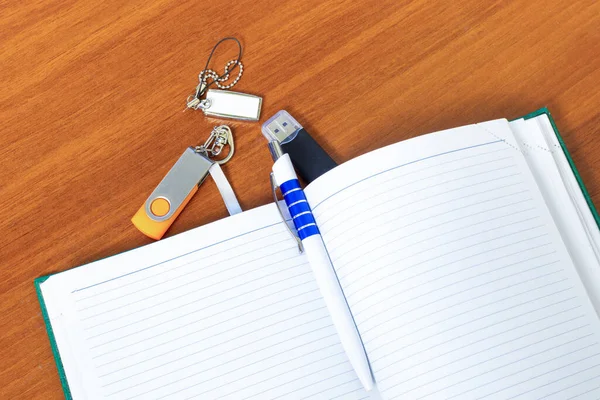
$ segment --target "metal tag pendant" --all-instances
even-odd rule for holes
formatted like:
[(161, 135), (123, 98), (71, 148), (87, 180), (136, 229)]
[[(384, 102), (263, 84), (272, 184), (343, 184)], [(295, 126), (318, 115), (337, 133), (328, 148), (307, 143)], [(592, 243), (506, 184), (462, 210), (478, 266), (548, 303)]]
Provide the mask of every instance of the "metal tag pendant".
[(204, 105), (202, 109), (205, 114), (210, 117), (226, 118), (250, 121), (257, 121), (259, 120), (262, 103), (262, 98), (258, 96), (225, 90), (209, 89), (206, 93), (206, 97), (203, 101)]

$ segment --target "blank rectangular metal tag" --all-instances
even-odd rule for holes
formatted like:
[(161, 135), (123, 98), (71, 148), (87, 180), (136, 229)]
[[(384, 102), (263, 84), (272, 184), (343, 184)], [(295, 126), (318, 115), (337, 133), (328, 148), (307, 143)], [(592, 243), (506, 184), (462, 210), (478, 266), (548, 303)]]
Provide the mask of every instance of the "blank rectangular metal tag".
[(257, 121), (259, 120), (262, 103), (262, 98), (258, 96), (243, 93), (224, 90), (209, 89), (206, 95), (207, 107), (202, 110), (207, 116), (223, 118), (228, 118), (251, 121)]

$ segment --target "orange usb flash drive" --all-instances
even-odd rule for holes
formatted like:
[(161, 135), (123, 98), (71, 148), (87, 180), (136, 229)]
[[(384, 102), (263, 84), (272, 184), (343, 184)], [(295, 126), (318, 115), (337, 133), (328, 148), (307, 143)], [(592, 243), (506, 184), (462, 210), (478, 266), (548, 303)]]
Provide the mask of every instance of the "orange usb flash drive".
[(159, 241), (198, 189), (199, 185), (203, 182), (214, 162), (190, 146), (185, 151), (133, 217), (131, 222), (144, 234)]

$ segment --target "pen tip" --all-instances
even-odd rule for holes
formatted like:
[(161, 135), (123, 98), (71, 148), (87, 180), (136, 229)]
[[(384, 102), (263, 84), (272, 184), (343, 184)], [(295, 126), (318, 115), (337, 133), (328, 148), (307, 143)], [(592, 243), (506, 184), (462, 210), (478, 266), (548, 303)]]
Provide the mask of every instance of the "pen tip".
[(374, 380), (369, 370), (369, 376), (365, 375), (359, 376), (359, 380), (360, 380), (365, 390), (368, 392), (372, 390), (374, 386)]

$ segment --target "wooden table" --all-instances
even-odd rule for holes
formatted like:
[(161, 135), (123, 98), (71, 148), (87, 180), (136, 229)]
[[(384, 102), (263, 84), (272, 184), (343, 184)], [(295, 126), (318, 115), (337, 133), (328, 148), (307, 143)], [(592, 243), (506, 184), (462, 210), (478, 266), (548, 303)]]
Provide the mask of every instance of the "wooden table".
[[(339, 163), (367, 151), (424, 133), (499, 117), (514, 118), (548, 105), (596, 203), (600, 200), (600, 141), (600, 1), (503, 2), (461, 1), (254, 1), (205, 2), (164, 0), (148, 1), (49, 1), (4, 3), (0, 8), (0, 129), (2, 137), (0, 179), (0, 230), (5, 238), (0, 249), (0, 399), (57, 399), (63, 396), (33, 285), (33, 279), (150, 243), (129, 220), (185, 147), (203, 141), (217, 121), (206, 119), (201, 112), (181, 112), (213, 45), (223, 36), (234, 35), (244, 43), (244, 76), (235, 89), (265, 97), (261, 122), (281, 108), (290, 111)], [(245, 210), (271, 201), (268, 178), (271, 162), (258, 123), (229, 122), (235, 134), (237, 152), (224, 169)], [(170, 230), (169, 236), (228, 215), (212, 180), (208, 179)], [(221, 48), (212, 65), (219, 70), (235, 53), (233, 45)]]

